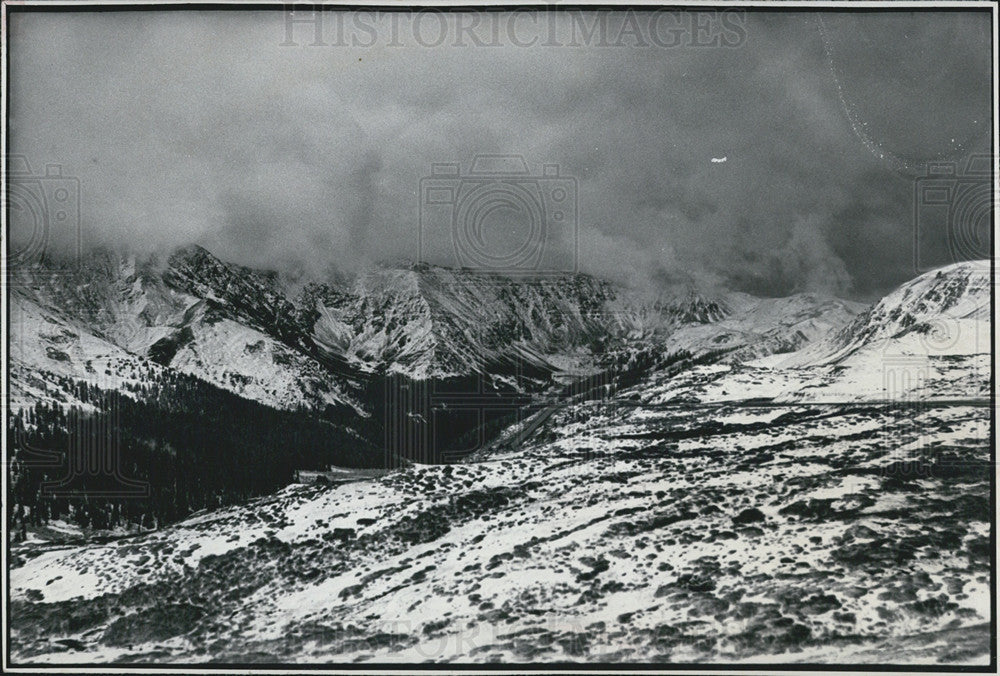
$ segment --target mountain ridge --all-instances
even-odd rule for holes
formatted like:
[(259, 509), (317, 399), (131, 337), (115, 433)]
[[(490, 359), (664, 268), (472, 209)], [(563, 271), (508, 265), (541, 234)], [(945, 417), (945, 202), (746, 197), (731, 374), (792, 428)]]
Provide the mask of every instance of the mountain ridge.
[(140, 260), (133, 254), (105, 251), (89, 257), (78, 277), (20, 274), (17, 296), (70, 320), (76, 327), (144, 359), (181, 370), (248, 397), (281, 407), (345, 404), (363, 412), (353, 392), (360, 380), (379, 374), (399, 374), (416, 380), (479, 374), (522, 388), (546, 387), (552, 373), (592, 374), (614, 364), (631, 361), (639, 351), (719, 350), (716, 327), (735, 328), (721, 346), (749, 357), (792, 349), (813, 338), (818, 331), (800, 332), (796, 318), (787, 337), (731, 324), (746, 322), (765, 305), (781, 315), (783, 305), (827, 307), (825, 325), (839, 323), (857, 308), (846, 301), (750, 299), (746, 294), (699, 295), (692, 287), (674, 296), (642, 301), (624, 289), (585, 274), (570, 274), (554, 280), (513, 280), (500, 275), (416, 264), (371, 270), (349, 283), (307, 283), (294, 290), (277, 273), (224, 262), (200, 246), (190, 245), (165, 256)]

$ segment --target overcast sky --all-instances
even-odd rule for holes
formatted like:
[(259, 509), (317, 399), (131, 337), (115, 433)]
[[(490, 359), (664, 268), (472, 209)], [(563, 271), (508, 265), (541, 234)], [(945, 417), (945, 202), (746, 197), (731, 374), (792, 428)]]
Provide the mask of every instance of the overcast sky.
[[(343, 39), (333, 16), (327, 14), (318, 47), (313, 25), (293, 25), (289, 46), (285, 13), (223, 12), (13, 13), (10, 24), (10, 152), (24, 154), (37, 174), (52, 162), (80, 181), (81, 227), (86, 242), (123, 243), (146, 251), (197, 242), (230, 261), (321, 275), (386, 259), (418, 257), (421, 180), (436, 162), (461, 162), (463, 173), (476, 153), (523, 154), (533, 174), (553, 163), (580, 188), (577, 208), (557, 225), (546, 210), (548, 266), (572, 262), (571, 231), (577, 227), (581, 270), (644, 284), (690, 272), (752, 293), (778, 295), (807, 290), (868, 299), (915, 275), (914, 184), (928, 159), (960, 160), (991, 148), (989, 13), (895, 12), (816, 15), (767, 12), (698, 18), (618, 15), (604, 35), (572, 35), (572, 17), (490, 15), (473, 34), (460, 31), (473, 17), (424, 15), (416, 27), (410, 15), (348, 15)], [(485, 216), (482, 246), (497, 253), (517, 248), (529, 232), (521, 216), (502, 209)], [(448, 223), (426, 223), (423, 245), (439, 263), (455, 259)], [(952, 257), (941, 231), (924, 235), (918, 246), (923, 261), (948, 262)], [(538, 189), (547, 200), (555, 183), (545, 178)]]

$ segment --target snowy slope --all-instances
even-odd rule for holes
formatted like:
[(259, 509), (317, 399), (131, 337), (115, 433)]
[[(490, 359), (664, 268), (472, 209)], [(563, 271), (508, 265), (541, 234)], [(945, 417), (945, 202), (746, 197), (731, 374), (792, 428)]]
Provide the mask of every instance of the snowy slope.
[(989, 262), (985, 261), (970, 261), (955, 264), (926, 273), (902, 285), (866, 310), (843, 328), (798, 354), (786, 364), (793, 365), (812, 363), (835, 363), (863, 348), (880, 347), (884, 350), (891, 350), (894, 342), (909, 336), (922, 336), (926, 353), (972, 354), (988, 351), (988, 343), (977, 342), (982, 338), (978, 329), (990, 323), (990, 295), (992, 284)]
[(140, 385), (156, 375), (161, 367), (94, 334), (74, 319), (48, 308), (43, 308), (16, 291), (10, 296), (10, 404), (13, 410), (29, 407), (39, 401), (78, 405), (88, 408), (74, 396), (73, 382), (82, 381), (105, 389), (129, 393), (129, 386)]
[[(989, 384), (989, 341), (960, 337), (965, 330), (989, 333), (989, 286), (972, 266), (960, 265), (927, 274), (903, 286), (850, 322), (852, 305), (805, 296), (770, 301), (737, 296), (709, 302), (629, 306), (617, 296), (590, 314), (579, 309), (578, 297), (595, 291), (524, 289), (514, 298), (502, 283), (492, 290), (463, 281), (457, 292), (444, 272), (414, 274), (414, 269), (373, 274), (362, 292), (312, 289), (323, 310), (313, 314), (306, 302), (279, 316), (314, 318), (325, 348), (359, 364), (393, 364), (426, 372), (476, 367), (479, 351), (501, 359), (511, 345), (524, 346), (526, 358), (552, 359), (545, 351), (558, 348), (584, 363), (593, 354), (583, 349), (590, 328), (608, 327), (598, 337), (622, 345), (669, 339), (704, 351), (710, 344), (776, 353), (747, 361), (739, 359), (665, 369), (606, 400), (579, 401), (555, 409), (516, 448), (493, 447), (459, 465), (413, 465), (385, 476), (330, 487), (295, 486), (237, 507), (196, 515), (171, 527), (125, 539), (52, 549), (15, 545), (11, 572), (11, 650), (16, 660), (58, 664), (60, 662), (249, 661), (307, 662), (731, 662), (942, 664), (985, 665), (990, 661), (990, 408), (982, 403)], [(229, 308), (218, 288), (204, 291), (228, 315), (210, 321), (191, 312), (192, 342), (240, 363), (267, 305)], [(119, 348), (85, 335), (63, 336), (73, 325), (25, 303), (32, 325), (30, 360), (75, 369), (79, 360)], [(928, 343), (937, 334), (921, 328), (956, 321), (960, 340)], [(412, 337), (424, 347), (411, 350), (395, 323), (413, 320)], [(771, 347), (818, 340), (786, 355)], [(539, 308), (561, 308), (558, 321), (543, 319)], [(64, 346), (73, 367), (44, 348)], [(184, 343), (170, 361), (197, 357)], [(491, 304), (506, 323), (488, 324)], [(491, 330), (468, 335), (475, 323)]]
[[(188, 326), (190, 339), (182, 341), (169, 363), (172, 368), (199, 378), (247, 398), (279, 408), (290, 409), (301, 406), (317, 409), (346, 402), (352, 403), (351, 398), (343, 392), (334, 378), (314, 361), (264, 333), (228, 319), (204, 321), (196, 313)], [(356, 411), (363, 413), (358, 405), (354, 404)]]
[[(16, 660), (35, 663), (248, 660), (312, 663), (384, 662), (851, 662), (927, 664), (987, 664), (990, 641), (989, 410), (965, 406), (938, 406), (914, 411), (879, 407), (728, 407), (671, 409), (593, 402), (565, 408), (520, 449), (453, 466), (414, 465), (381, 478), (327, 487), (295, 486), (245, 505), (193, 516), (182, 523), (128, 539), (44, 551), (30, 544), (14, 547), (11, 649)], [(944, 456), (928, 440), (947, 443)]]
[(671, 377), (655, 376), (640, 397), (652, 403), (686, 400), (712, 402), (757, 398), (781, 401), (926, 401), (956, 399), (980, 399), (989, 398), (991, 365), (990, 276), (988, 263), (980, 261), (957, 264), (927, 273), (906, 283), (876, 303), (839, 331), (835, 331), (789, 355), (777, 354), (741, 364), (715, 364), (699, 366)]
[(792, 352), (845, 326), (864, 308), (861, 304), (812, 294), (799, 294), (785, 298), (757, 298), (744, 294), (732, 293), (728, 299), (728, 306), (733, 308), (730, 315), (712, 324), (690, 325), (680, 328), (670, 336), (670, 344), (695, 352), (717, 349), (731, 349), (725, 360), (745, 361), (772, 354)]
[[(90, 337), (127, 360), (146, 360), (187, 373), (244, 397), (279, 408), (291, 409), (300, 406), (315, 408), (342, 403), (358, 407), (339, 380), (314, 361), (257, 326), (274, 332), (274, 326), (264, 321), (257, 323), (227, 304), (205, 284), (192, 289), (206, 294), (202, 297), (191, 294), (178, 281), (182, 274), (191, 272), (180, 257), (173, 257), (167, 265), (155, 258), (139, 262), (134, 256), (104, 251), (91, 256), (79, 274), (62, 276), (39, 276), (22, 280), (18, 292), (24, 303), (36, 310), (12, 317), (12, 332), (33, 336), (44, 330), (39, 324), (41, 310), (73, 324), (77, 333)], [(70, 378), (88, 379), (87, 361), (62, 361), (54, 372)], [(52, 362), (37, 350), (27, 350), (19, 358), (26, 368), (53, 371)], [(250, 282), (238, 291), (258, 300), (262, 295), (251, 283), (260, 281), (250, 273)]]
[[(17, 286), (26, 302), (72, 323), (79, 331), (136, 358), (176, 369), (243, 396), (275, 407), (319, 409), (344, 403), (364, 416), (364, 380), (398, 373), (418, 380), (484, 374), (514, 389), (536, 391), (550, 387), (555, 379), (573, 378), (647, 362), (682, 351), (737, 362), (794, 349), (846, 324), (858, 309), (852, 303), (806, 294), (783, 299), (760, 299), (744, 294), (701, 291), (691, 286), (653, 298), (583, 274), (540, 280), (513, 280), (504, 276), (421, 265), (373, 268), (353, 279), (293, 286), (274, 273), (223, 262), (201, 247), (189, 246), (167, 256), (139, 259), (127, 252), (95, 251), (73, 275), (22, 276)], [(33, 368), (50, 371), (53, 365), (38, 351), (22, 355), (25, 379)], [(86, 361), (62, 363), (57, 371), (67, 378), (87, 378)], [(17, 376), (15, 387), (28, 393), (31, 388)], [(37, 321), (36, 314), (25, 315), (25, 322)]]

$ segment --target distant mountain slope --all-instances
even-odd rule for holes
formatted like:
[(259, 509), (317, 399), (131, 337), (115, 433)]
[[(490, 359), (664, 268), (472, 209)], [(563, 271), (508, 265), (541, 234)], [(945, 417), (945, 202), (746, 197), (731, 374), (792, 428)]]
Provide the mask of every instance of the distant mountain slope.
[(757, 298), (744, 294), (733, 293), (729, 299), (730, 314), (713, 324), (684, 326), (671, 335), (670, 342), (694, 352), (716, 349), (732, 349), (726, 361), (746, 361), (772, 354), (792, 352), (841, 328), (852, 320), (865, 306), (858, 303), (810, 294), (799, 294), (785, 298)]
[(649, 298), (583, 274), (543, 280), (512, 280), (503, 276), (423, 266), (402, 270), (377, 270), (361, 277), (351, 291), (311, 288), (307, 294), (319, 318), (313, 328), (316, 342), (364, 370), (384, 369), (424, 378), (519, 367), (544, 371), (594, 372), (639, 350), (668, 353), (684, 350), (699, 353), (727, 350), (729, 360), (740, 360), (780, 352), (789, 352), (849, 322), (863, 306), (858, 304), (808, 293), (775, 300), (722, 291), (702, 293), (693, 288)]
[(928, 272), (894, 290), (843, 327), (789, 355), (778, 354), (736, 365), (719, 364), (702, 365), (670, 377), (654, 375), (637, 396), (656, 403), (681, 400), (710, 402), (757, 398), (781, 401), (838, 401), (883, 400), (907, 402), (953, 399), (984, 399), (990, 396), (992, 322), (990, 318), (991, 283), (989, 262), (971, 261)]
[[(177, 369), (245, 397), (278, 408), (290, 409), (302, 406), (319, 409), (331, 404), (358, 406), (340, 382), (310, 358), (256, 327), (275, 330), (265, 322), (253, 323), (209, 294), (207, 299), (186, 293), (176, 282), (174, 268), (161, 268), (156, 259), (138, 263), (133, 256), (118, 256), (107, 252), (90, 257), (80, 273), (72, 276), (41, 276), (21, 280), (12, 295), (11, 337), (21, 339), (12, 344), (11, 360), (42, 376), (46, 373), (92, 381), (94, 375), (88, 363), (114, 353), (116, 363), (104, 366), (105, 387), (115, 388), (113, 381), (153, 365)], [(54, 335), (46, 323), (58, 327), (59, 334), (74, 335), (82, 341), (73, 358), (53, 358), (47, 355), (65, 352), (58, 345), (68, 339)], [(261, 294), (255, 290), (250, 297), (259, 298)]]
[(48, 402), (89, 407), (75, 396), (74, 382), (84, 382), (107, 389), (126, 391), (128, 385), (146, 382), (163, 370), (160, 366), (93, 333), (80, 323), (52, 308), (45, 308), (18, 293), (12, 293), (10, 300), (10, 405), (13, 411), (28, 407), (38, 402)]
[[(395, 373), (416, 380), (468, 377), (477, 373), (519, 391), (549, 388), (553, 377), (586, 375), (636, 362), (639, 356), (710, 352), (732, 361), (792, 350), (847, 322), (857, 309), (849, 302), (806, 295), (783, 299), (759, 299), (736, 293), (699, 293), (693, 288), (651, 300), (582, 273), (547, 280), (514, 280), (500, 275), (419, 265), (371, 269), (350, 283), (310, 283), (296, 290), (275, 273), (223, 262), (202, 248), (190, 245), (161, 260), (105, 251), (92, 253), (77, 274), (56, 276), (21, 273), (17, 286), (18, 303), (38, 309), (11, 323), (14, 330), (50, 342), (41, 328), (29, 326), (44, 310), (81, 336), (90, 336), (127, 362), (139, 359), (187, 373), (242, 396), (279, 408), (349, 406), (362, 415), (370, 413), (364, 402), (365, 381)], [(14, 355), (25, 368), (87, 379), (86, 360), (60, 362), (57, 369), (44, 353), (30, 350)]]
[(989, 345), (976, 345), (975, 340), (978, 336), (977, 328), (982, 322), (989, 323), (991, 282), (989, 262), (985, 261), (970, 261), (958, 263), (926, 273), (902, 285), (866, 310), (841, 329), (803, 351), (787, 364), (818, 363), (834, 363), (842, 360), (862, 349), (881, 344), (887, 348), (895, 341), (901, 341), (907, 336), (925, 336), (924, 341), (931, 351), (937, 344), (951, 353), (971, 354), (982, 351)]
[(332, 353), (339, 354), (363, 371), (381, 370), (404, 373), (415, 378), (445, 377), (497, 370), (513, 372), (521, 365), (546, 371), (559, 371), (563, 360), (595, 363), (599, 357), (592, 343), (614, 333), (617, 328), (601, 323), (600, 309), (618, 293), (610, 284), (581, 274), (552, 280), (517, 281), (501, 276), (421, 266), (403, 270), (376, 270), (362, 276), (346, 294), (341, 291), (331, 303), (328, 293), (312, 291), (318, 318), (313, 330), (316, 340)]

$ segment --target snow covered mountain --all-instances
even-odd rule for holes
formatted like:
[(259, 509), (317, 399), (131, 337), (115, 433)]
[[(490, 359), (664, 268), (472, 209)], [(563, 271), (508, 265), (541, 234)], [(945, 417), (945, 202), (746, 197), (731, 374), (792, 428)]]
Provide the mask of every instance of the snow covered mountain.
[(609, 334), (609, 327), (600, 324), (597, 314), (605, 302), (613, 298), (615, 290), (605, 282), (579, 274), (549, 281), (516, 282), (502, 276), (423, 266), (400, 269), (378, 269), (361, 276), (349, 290), (313, 286), (306, 290), (302, 305), (317, 314), (312, 336), (328, 352), (341, 357), (364, 372), (382, 371), (402, 373), (416, 379), (465, 375), (474, 372), (512, 372), (520, 366), (558, 372), (563, 362), (595, 357), (589, 343)]
[[(321, 663), (536, 661), (891, 663), (985, 665), (989, 662), (990, 506), (990, 278), (985, 264), (962, 264), (924, 274), (856, 316), (851, 303), (808, 296), (766, 300), (733, 293), (640, 305), (605, 283), (581, 277), (553, 287), (508, 288), (503, 282), (437, 269), (378, 270), (345, 287), (309, 286), (291, 301), (275, 277), (227, 266), (199, 254), (149, 278), (16, 293), (23, 336), (14, 377), (29, 398), (42, 365), (58, 380), (105, 368), (134, 377), (182, 366), (221, 380), (193, 357), (231, 358), (210, 338), (213, 325), (265, 342), (263, 349), (288, 349), (347, 384), (385, 369), (425, 376), (485, 368), (508, 374), (514, 355), (548, 368), (585, 368), (617, 350), (690, 352), (613, 393), (561, 402), (500, 432), (520, 443), (495, 445), (452, 465), (413, 463), (386, 473), (346, 472), (329, 486), (294, 485), (239, 505), (197, 513), (156, 531), (89, 543), (71, 523), (51, 521), (11, 547), (12, 656), (23, 662), (241, 661), (251, 659)], [(118, 304), (86, 301), (113, 288)]]
[(250, 399), (280, 408), (348, 406), (364, 416), (364, 381), (392, 373), (419, 380), (485, 375), (495, 382), (517, 390), (546, 388), (555, 376), (583, 376), (635, 362), (637, 355), (712, 352), (731, 362), (794, 349), (847, 322), (860, 309), (850, 302), (804, 295), (783, 299), (760, 299), (737, 293), (700, 294), (691, 288), (651, 300), (583, 274), (533, 281), (420, 265), (372, 269), (350, 283), (310, 283), (298, 289), (276, 274), (223, 262), (198, 246), (190, 246), (160, 260), (106, 251), (93, 254), (78, 273), (61, 275), (20, 273), (12, 300), (15, 374), (15, 392), (42, 395), (28, 380), (45, 380), (48, 374), (91, 381), (100, 374), (107, 382), (159, 366), (181, 371)]
[[(48, 381), (46, 399), (60, 400), (59, 388), (52, 383), (51, 374), (84, 381), (117, 390), (126, 381), (139, 379), (161, 367), (186, 373), (247, 398), (279, 408), (321, 408), (329, 404), (346, 404), (357, 408), (346, 387), (312, 359), (280, 339), (282, 324), (265, 316), (258, 322), (209, 294), (200, 296), (189, 293), (176, 277), (183, 271), (169, 266), (163, 269), (155, 259), (140, 263), (133, 257), (104, 252), (90, 257), (80, 273), (60, 275), (21, 275), (11, 293), (11, 360), (15, 373), (25, 373), (25, 379), (12, 378), (13, 393), (36, 391), (27, 380)], [(245, 289), (255, 300), (261, 297), (259, 285)]]
[(708, 324), (688, 324), (679, 329), (670, 336), (671, 345), (682, 345), (688, 350), (696, 353), (716, 349), (728, 350), (723, 361), (742, 362), (773, 354), (781, 354), (793, 352), (840, 329), (854, 318), (865, 307), (858, 303), (806, 293), (783, 298), (757, 298), (746, 294), (732, 293), (728, 296), (729, 313), (715, 322)]
[(905, 283), (840, 328), (790, 354), (776, 354), (737, 364), (714, 364), (695, 367), (674, 377), (656, 376), (644, 396), (648, 401), (661, 403), (685, 398), (702, 402), (720, 402), (737, 398), (783, 401), (873, 401), (920, 402), (954, 399), (981, 399), (989, 397), (992, 350), (991, 294), (993, 286), (988, 261), (969, 261), (934, 270)]
[(876, 347), (887, 350), (914, 342), (923, 344), (927, 353), (972, 354), (988, 351), (989, 332), (981, 336), (981, 328), (989, 326), (991, 281), (990, 268), (988, 261), (969, 261), (955, 264), (926, 273), (902, 285), (866, 310), (845, 326), (790, 360), (787, 364), (814, 363), (837, 363), (862, 350)]
[(108, 390), (123, 391), (130, 385), (136, 385), (155, 379), (162, 367), (99, 336), (80, 323), (53, 308), (43, 306), (15, 291), (10, 298), (10, 404), (13, 411), (28, 408), (39, 402), (48, 402), (91, 408), (75, 396), (76, 384), (83, 382)]

